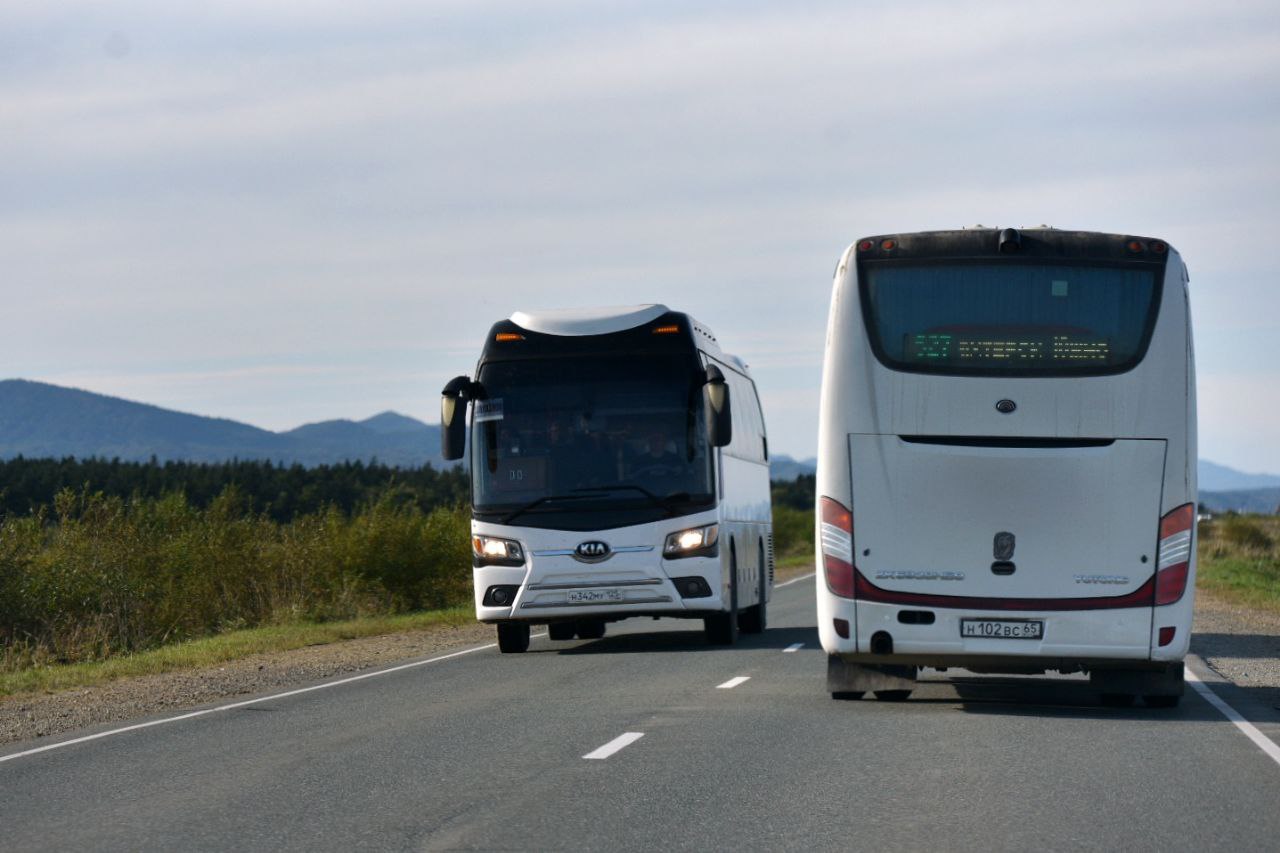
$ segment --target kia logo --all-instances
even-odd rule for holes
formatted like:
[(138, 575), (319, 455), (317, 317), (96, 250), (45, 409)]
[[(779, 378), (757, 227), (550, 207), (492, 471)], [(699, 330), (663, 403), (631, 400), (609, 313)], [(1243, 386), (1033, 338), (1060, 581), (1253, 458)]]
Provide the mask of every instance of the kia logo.
[(580, 543), (574, 550), (574, 558), (582, 562), (595, 563), (608, 559), (611, 555), (611, 548), (605, 541), (591, 540)]

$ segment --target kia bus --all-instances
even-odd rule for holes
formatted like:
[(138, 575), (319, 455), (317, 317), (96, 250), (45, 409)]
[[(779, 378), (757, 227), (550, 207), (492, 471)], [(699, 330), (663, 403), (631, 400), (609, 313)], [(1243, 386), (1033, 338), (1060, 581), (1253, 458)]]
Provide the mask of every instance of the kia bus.
[(442, 399), (442, 451), (447, 460), (469, 456), (472, 496), (471, 533), (475, 606), (479, 621), (494, 624), (502, 653), (523, 653), (529, 646), (531, 625), (547, 624), (550, 640), (600, 639), (609, 622), (636, 616), (699, 618), (711, 643), (732, 644), (740, 632), (763, 632), (774, 578), (767, 435), (756, 388), (745, 362), (723, 351), (708, 326), (659, 304), (628, 308), (514, 313), (488, 332), (474, 376), (460, 376), (444, 387)]

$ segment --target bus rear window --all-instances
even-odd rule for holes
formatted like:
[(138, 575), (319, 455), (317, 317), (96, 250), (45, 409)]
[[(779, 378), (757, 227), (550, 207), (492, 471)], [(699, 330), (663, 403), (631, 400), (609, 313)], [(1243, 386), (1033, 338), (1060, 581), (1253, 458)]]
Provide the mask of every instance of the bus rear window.
[(868, 264), (861, 270), (864, 313), (873, 347), (880, 361), (895, 369), (965, 375), (1080, 375), (1118, 373), (1133, 367), (1146, 351), (1158, 307), (1157, 267), (1113, 267), (1080, 265), (978, 264), (885, 264)]

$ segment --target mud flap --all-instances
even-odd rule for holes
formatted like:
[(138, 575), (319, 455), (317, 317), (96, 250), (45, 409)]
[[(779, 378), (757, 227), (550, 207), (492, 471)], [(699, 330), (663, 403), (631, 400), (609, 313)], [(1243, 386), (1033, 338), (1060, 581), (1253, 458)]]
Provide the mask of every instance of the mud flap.
[(1090, 673), (1090, 686), (1102, 693), (1111, 694), (1125, 694), (1149, 696), (1181, 696), (1184, 692), (1184, 664), (1180, 662), (1154, 669), (1093, 669)]
[(892, 690), (913, 690), (916, 685), (916, 667), (899, 665), (881, 665), (859, 664), (847, 662), (837, 656), (828, 656), (827, 681), (827, 690), (832, 693), (856, 693)]

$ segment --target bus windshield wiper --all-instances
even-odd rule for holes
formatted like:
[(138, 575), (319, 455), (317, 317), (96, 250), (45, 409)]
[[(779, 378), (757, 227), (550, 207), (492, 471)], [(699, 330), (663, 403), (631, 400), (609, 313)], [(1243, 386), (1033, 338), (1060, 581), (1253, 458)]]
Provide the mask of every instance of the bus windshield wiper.
[(543, 504), (554, 501), (558, 501), (579, 500), (590, 497), (590, 495), (574, 494), (568, 494), (566, 495), (551, 495), (542, 497), (528, 503), (516, 509), (502, 519), (500, 523), (507, 524), (519, 516), (538, 507)]
[(582, 488), (572, 490), (576, 493), (582, 492), (633, 491), (641, 494), (653, 504), (665, 510), (671, 515), (675, 515), (674, 504), (689, 500), (690, 496), (688, 492), (677, 492), (660, 497), (651, 491), (640, 486), (632, 484), (611, 484), (599, 486)]

